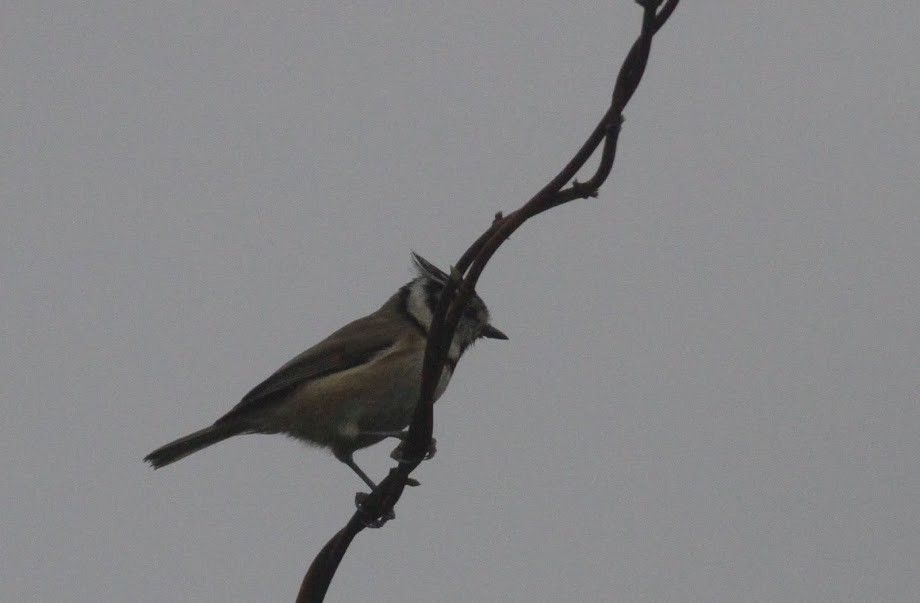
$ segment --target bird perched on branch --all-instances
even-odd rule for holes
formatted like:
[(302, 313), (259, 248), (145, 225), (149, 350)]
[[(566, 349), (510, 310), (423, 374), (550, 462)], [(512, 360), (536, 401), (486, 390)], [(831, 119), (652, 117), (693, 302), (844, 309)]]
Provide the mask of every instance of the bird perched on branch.
[[(399, 437), (411, 420), (419, 397), (424, 351), (435, 307), (449, 276), (418, 254), (412, 253), (418, 276), (402, 287), (379, 310), (346, 325), (319, 343), (295, 357), (243, 397), (239, 403), (212, 425), (162, 446), (144, 458), (156, 469), (233, 436), (252, 433), (285, 434), (313, 445), (326, 447), (373, 489), (375, 484), (354, 461), (353, 454), (356, 450), (372, 445), (387, 437)], [(478, 338), (507, 339), (506, 335), (489, 324), (489, 311), (480, 297), (473, 295), (459, 320), (435, 394), (435, 400), (444, 392), (460, 357)]]

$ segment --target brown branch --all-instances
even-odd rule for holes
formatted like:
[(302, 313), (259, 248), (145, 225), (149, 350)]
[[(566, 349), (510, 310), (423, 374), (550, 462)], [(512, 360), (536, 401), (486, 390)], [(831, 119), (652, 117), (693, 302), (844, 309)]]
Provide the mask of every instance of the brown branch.
[[(639, 85), (647, 64), (653, 36), (671, 16), (680, 0), (667, 0), (659, 11), (661, 0), (635, 0), (644, 8), (641, 32), (624, 60), (617, 77), (610, 106), (582, 146), (556, 176), (524, 205), (508, 215), (497, 214), (492, 224), (460, 258), (435, 310), (426, 348), (419, 401), (406, 440), (400, 447), (402, 460), (372, 492), (361, 499), (357, 510), (349, 521), (321, 550), (306, 572), (296, 603), (311, 603), (323, 600), (336, 570), (353, 538), (365, 528), (383, 525), (401, 496), (410, 473), (422, 462), (432, 440), (434, 391), (445, 362), (447, 351), (463, 309), (469, 300), (486, 265), (500, 246), (527, 220), (552, 208), (577, 199), (595, 197), (611, 172), (623, 118), (622, 113)], [(572, 181), (577, 174), (604, 142), (596, 172), (585, 182)]]

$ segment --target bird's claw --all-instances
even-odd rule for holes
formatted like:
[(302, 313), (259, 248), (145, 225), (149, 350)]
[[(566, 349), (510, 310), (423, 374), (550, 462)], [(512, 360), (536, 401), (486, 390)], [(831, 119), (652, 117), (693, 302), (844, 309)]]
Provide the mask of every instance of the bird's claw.
[[(400, 463), (413, 463), (417, 461), (417, 458), (410, 458), (405, 455), (405, 442), (401, 442), (391, 453), (391, 458)], [(428, 448), (422, 460), (429, 460), (433, 458), (437, 451), (435, 438), (431, 438), (429, 442)]]
[(374, 529), (381, 528), (387, 521), (395, 519), (395, 514), (393, 509), (389, 509), (387, 513), (383, 516), (374, 518), (368, 514), (364, 504), (366, 500), (370, 495), (364, 492), (359, 492), (355, 494), (355, 506), (363, 515), (362, 520), (365, 527)]

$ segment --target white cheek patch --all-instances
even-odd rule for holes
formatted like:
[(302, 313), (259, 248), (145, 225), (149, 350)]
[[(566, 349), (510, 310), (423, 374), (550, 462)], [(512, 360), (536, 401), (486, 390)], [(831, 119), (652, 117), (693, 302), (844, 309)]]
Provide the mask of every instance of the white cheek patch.
[(408, 296), (406, 302), (406, 309), (424, 328), (426, 332), (430, 329), (433, 317), (432, 312), (427, 303), (427, 295), (425, 289), (423, 280), (417, 279), (411, 283)]

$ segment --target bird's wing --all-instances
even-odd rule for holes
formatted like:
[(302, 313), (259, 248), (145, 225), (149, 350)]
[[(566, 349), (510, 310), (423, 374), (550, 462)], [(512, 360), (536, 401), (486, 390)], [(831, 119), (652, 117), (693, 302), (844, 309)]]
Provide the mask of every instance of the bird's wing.
[(293, 389), (309, 381), (361, 365), (395, 345), (396, 339), (390, 329), (385, 329), (382, 319), (375, 313), (346, 325), (322, 341), (292, 359), (244, 396), (241, 401), (217, 422), (227, 420), (282, 399)]

